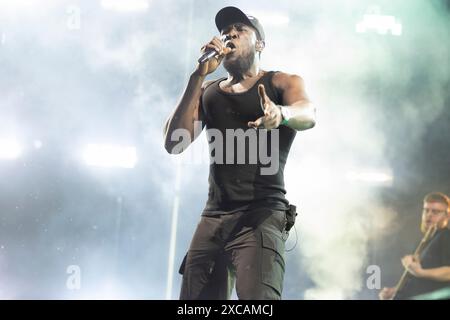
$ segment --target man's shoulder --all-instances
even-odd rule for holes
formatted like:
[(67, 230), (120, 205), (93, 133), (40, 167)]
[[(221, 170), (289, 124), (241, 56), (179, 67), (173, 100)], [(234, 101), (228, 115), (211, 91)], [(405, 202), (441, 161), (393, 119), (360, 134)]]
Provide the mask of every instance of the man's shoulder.
[(202, 89), (204, 90), (208, 88), (209, 86), (218, 81), (220, 81), (225, 79), (227, 78), (222, 77), (220, 78), (209, 80), (204, 81), (202, 85)]
[(442, 229), (441, 232), (447, 241), (450, 241), (450, 229), (447, 227), (446, 227)]
[(299, 84), (303, 85), (303, 80), (301, 76), (296, 74), (290, 74), (285, 72), (279, 71), (273, 71), (274, 73), (272, 78), (272, 82), (275, 87), (280, 88), (284, 88), (293, 84)]
[(450, 228), (449, 230), (446, 226), (445, 228), (439, 229), (435, 236), (433, 238), (430, 244), (431, 245), (435, 246), (439, 246), (443, 245), (445, 248), (445, 250), (449, 250), (447, 249), (450, 245)]

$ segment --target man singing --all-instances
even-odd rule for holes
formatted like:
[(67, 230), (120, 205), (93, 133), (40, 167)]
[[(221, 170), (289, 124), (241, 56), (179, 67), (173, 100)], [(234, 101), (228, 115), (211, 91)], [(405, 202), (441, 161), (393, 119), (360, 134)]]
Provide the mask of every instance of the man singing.
[[(315, 126), (315, 109), (308, 97), (301, 77), (282, 72), (266, 71), (260, 67), (261, 55), (265, 47), (265, 34), (262, 26), (256, 18), (247, 15), (236, 7), (225, 7), (216, 14), (215, 21), (221, 37), (215, 37), (201, 49), (203, 58), (191, 75), (183, 96), (165, 125), (165, 148), (170, 153), (181, 153), (198, 135), (205, 125), (210, 149), (209, 193), (207, 202), (182, 266), (183, 279), (180, 299), (228, 299), (235, 282), (237, 296), (241, 299), (281, 299), (285, 267), (284, 256), (285, 234), (293, 223), (294, 210), (285, 197), (284, 178), (284, 169), (290, 148), (297, 131), (309, 129)], [(222, 62), (228, 73), (228, 77), (205, 82), (206, 75), (214, 72)], [(180, 131), (187, 133), (189, 142), (180, 141)]]

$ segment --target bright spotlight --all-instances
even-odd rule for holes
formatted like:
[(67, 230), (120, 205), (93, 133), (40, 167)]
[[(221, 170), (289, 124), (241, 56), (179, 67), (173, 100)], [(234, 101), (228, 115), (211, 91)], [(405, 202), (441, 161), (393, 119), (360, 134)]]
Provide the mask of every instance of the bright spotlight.
[(15, 159), (19, 157), (22, 152), (22, 148), (18, 142), (14, 139), (0, 139), (0, 159)]
[(3, 9), (21, 9), (33, 6), (34, 5), (39, 4), (38, 1), (39, 0), (16, 0), (14, 1), (0, 0), (0, 8)]
[(368, 13), (364, 15), (362, 20), (356, 24), (356, 32), (360, 33), (373, 32), (384, 35), (390, 32), (392, 35), (399, 36), (402, 34), (402, 24), (397, 20), (395, 16), (385, 15), (381, 15), (379, 7), (373, 6), (368, 9)]
[(149, 1), (147, 0), (101, 0), (101, 5), (104, 9), (122, 12), (143, 11), (147, 10), (149, 6)]
[(370, 184), (391, 185), (393, 181), (393, 177), (391, 173), (387, 170), (361, 170), (359, 171), (352, 171), (348, 172), (346, 176), (349, 181), (356, 182), (361, 182)]
[(128, 146), (107, 145), (93, 144), (88, 144), (83, 153), (83, 158), (86, 164), (90, 166), (101, 167), (109, 167), (132, 168), (136, 165), (137, 159), (136, 148)]
[(261, 23), (265, 26), (267, 25), (276, 26), (288, 25), (290, 21), (289, 16), (286, 15), (281, 13), (271, 12), (255, 12), (255, 15)]

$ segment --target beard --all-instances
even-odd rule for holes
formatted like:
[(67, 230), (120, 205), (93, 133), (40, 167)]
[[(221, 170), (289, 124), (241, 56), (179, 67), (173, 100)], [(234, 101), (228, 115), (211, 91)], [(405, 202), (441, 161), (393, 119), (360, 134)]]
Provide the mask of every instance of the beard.
[(240, 75), (245, 73), (250, 70), (250, 69), (254, 62), (255, 58), (255, 51), (251, 50), (246, 54), (241, 56), (236, 59), (230, 58), (229, 59), (225, 58), (223, 64), (225, 69), (232, 75)]

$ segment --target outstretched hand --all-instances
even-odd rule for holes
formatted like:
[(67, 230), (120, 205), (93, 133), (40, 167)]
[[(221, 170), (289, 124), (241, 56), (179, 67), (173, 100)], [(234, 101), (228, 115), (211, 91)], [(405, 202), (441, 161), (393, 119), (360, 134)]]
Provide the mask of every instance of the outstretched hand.
[(260, 104), (262, 109), (265, 115), (253, 121), (248, 122), (248, 126), (254, 128), (264, 128), (269, 130), (277, 127), (281, 124), (282, 120), (282, 116), (280, 108), (270, 99), (266, 93), (264, 85), (261, 83), (258, 87), (258, 94), (260, 98)]

